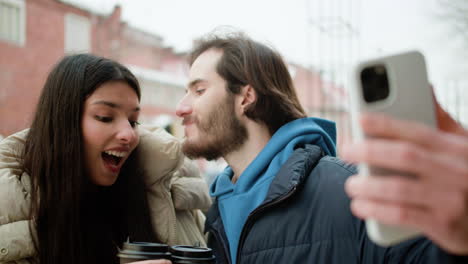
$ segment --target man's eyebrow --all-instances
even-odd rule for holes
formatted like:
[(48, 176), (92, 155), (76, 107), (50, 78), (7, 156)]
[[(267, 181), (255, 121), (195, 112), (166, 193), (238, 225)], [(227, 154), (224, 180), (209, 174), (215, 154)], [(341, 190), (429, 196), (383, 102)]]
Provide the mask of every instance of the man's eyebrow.
[[(111, 102), (103, 100), (99, 100), (101, 101), (97, 101), (92, 103), (93, 105), (97, 104), (104, 105), (108, 106), (112, 108), (118, 108), (116, 109), (122, 108), (122, 106), (118, 104)], [(136, 112), (140, 111), (140, 107), (137, 107), (132, 110), (135, 112)]]
[(194, 87), (195, 86), (200, 83), (206, 82), (206, 80), (198, 78), (196, 79), (195, 79), (189, 82), (187, 86), (188, 86), (189, 89)]

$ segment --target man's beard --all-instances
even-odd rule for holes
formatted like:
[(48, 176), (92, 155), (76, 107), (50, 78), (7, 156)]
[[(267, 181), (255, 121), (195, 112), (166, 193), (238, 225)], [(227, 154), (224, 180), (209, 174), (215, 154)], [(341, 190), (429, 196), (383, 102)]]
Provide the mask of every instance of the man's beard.
[(244, 143), (248, 137), (247, 129), (245, 127), (235, 115), (234, 102), (234, 96), (229, 94), (228, 94), (225, 101), (221, 101), (219, 105), (215, 106), (204, 122), (198, 122), (198, 120), (194, 120), (194, 125), (196, 125), (199, 131), (197, 142), (190, 142), (189, 140), (185, 140), (182, 150), (190, 159), (200, 158), (204, 158), (208, 160), (214, 160), (239, 149)]

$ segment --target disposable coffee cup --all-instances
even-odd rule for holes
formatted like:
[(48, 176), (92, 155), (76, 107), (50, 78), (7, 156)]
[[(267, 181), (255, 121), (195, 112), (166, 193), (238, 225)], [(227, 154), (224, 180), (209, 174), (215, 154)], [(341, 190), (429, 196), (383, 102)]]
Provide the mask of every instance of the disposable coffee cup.
[(139, 261), (147, 260), (166, 259), (170, 260), (171, 256), (168, 245), (164, 244), (155, 243), (137, 242), (125, 242), (122, 249), (117, 255), (120, 259), (120, 264), (124, 264)]
[(170, 247), (170, 251), (172, 255), (172, 263), (175, 264), (215, 264), (215, 257), (213, 254), (212, 249), (208, 248), (188, 246), (184, 246), (180, 245), (181, 246), (174, 246)]

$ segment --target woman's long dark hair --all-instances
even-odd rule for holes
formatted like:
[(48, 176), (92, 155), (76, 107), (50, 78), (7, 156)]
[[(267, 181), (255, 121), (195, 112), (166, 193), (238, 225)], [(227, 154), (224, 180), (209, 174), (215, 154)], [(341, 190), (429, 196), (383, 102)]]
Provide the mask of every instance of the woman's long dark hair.
[(84, 163), (84, 154), (81, 124), (84, 102), (100, 85), (110, 81), (123, 81), (133, 88), (140, 99), (140, 90), (138, 81), (128, 69), (120, 64), (111, 60), (87, 54), (66, 56), (55, 66), (49, 75), (39, 100), (35, 116), (25, 144), (23, 169), (31, 176), (31, 205), (32, 229), (33, 241), (38, 252), (39, 260), (41, 264), (60, 263), (116, 263), (117, 246), (120, 246), (127, 237), (142, 241), (158, 241), (151, 225), (150, 214), (143, 181), (142, 171), (138, 165), (139, 160), (137, 150), (133, 151), (123, 167), (116, 182), (111, 187), (99, 187), (92, 184), (85, 172)]

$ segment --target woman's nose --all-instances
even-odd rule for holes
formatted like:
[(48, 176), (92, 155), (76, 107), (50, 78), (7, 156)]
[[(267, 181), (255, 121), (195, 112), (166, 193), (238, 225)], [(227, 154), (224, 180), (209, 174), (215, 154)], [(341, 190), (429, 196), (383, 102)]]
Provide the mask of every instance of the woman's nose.
[(120, 130), (117, 135), (118, 140), (125, 143), (129, 144), (136, 140), (137, 136), (137, 132), (135, 128), (128, 122), (125, 122), (120, 128)]

